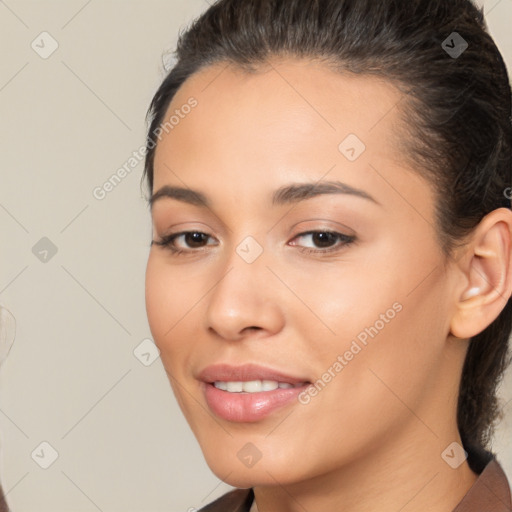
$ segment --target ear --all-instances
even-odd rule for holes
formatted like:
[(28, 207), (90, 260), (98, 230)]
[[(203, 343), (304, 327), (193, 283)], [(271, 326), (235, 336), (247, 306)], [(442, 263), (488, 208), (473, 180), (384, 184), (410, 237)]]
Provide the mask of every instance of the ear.
[(475, 336), (487, 328), (499, 315), (506, 305), (512, 294), (512, 211), (505, 208), (500, 208), (491, 212), (480, 222), (471, 235), (469, 240), (463, 249), (464, 254), (460, 258), (458, 265), (462, 278), (461, 291), (455, 305), (455, 312), (450, 323), (451, 333), (458, 338), (467, 339)]

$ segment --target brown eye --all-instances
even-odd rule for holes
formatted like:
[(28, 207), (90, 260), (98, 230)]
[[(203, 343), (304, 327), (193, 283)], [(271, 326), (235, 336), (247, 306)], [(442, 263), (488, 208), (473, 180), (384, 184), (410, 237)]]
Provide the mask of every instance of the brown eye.
[[(338, 232), (317, 230), (319, 231), (310, 231), (299, 235), (294, 238), (294, 240), (309, 237), (313, 244), (313, 246), (300, 247), (300, 252), (313, 253), (325, 253), (340, 250), (354, 242), (357, 237), (350, 235), (346, 235)], [(291, 245), (299, 245), (295, 243)]]
[[(153, 244), (167, 248), (177, 254), (189, 252), (197, 252), (193, 249), (200, 249), (205, 246), (204, 242), (207, 242), (211, 235), (202, 232), (190, 231), (172, 234), (171, 234), (161, 238), (161, 240), (155, 240), (151, 242)], [(186, 247), (178, 246), (175, 241), (181, 238), (185, 244)]]
[(335, 234), (328, 232), (318, 232), (312, 234), (312, 240), (317, 246), (322, 247), (329, 247), (338, 240)]
[(200, 247), (203, 242), (208, 239), (208, 235), (204, 233), (196, 232), (188, 232), (183, 234), (186, 244), (190, 246), (188, 247), (195, 248)]

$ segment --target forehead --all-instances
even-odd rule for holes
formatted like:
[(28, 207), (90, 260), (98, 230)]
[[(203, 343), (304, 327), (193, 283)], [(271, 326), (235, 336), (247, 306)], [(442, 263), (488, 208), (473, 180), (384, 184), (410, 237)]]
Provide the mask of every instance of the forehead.
[[(172, 128), (163, 134), (157, 146), (154, 163), (154, 190), (173, 179), (169, 167), (179, 174), (185, 173), (197, 183), (220, 172), (232, 182), (243, 173), (252, 180), (263, 179), (270, 184), (282, 170), (286, 173), (313, 174), (319, 178), (335, 165), (337, 172), (358, 173), (362, 179), (376, 173), (367, 164), (405, 164), (398, 142), (402, 129), (400, 106), (405, 97), (392, 83), (380, 77), (333, 71), (326, 64), (304, 59), (275, 59), (251, 72), (224, 62), (209, 66), (192, 75), (180, 88), (168, 108), (163, 122), (173, 118)], [(361, 155), (359, 159), (349, 159), (345, 153), (347, 140)], [(195, 101), (195, 108), (189, 109), (191, 100)]]
[(171, 139), (194, 135), (187, 128), (198, 134), (196, 129), (210, 127), (199, 134), (205, 143), (224, 137), (249, 138), (248, 150), (260, 140), (272, 139), (277, 143), (291, 142), (308, 136), (316, 142), (326, 137), (326, 142), (338, 143), (349, 133), (357, 134), (368, 146), (374, 145), (382, 136), (391, 137), (400, 124), (399, 105), (404, 98), (403, 94), (390, 82), (380, 77), (333, 71), (324, 64), (308, 60), (281, 60), (269, 61), (251, 74), (231, 64), (219, 63), (206, 67), (186, 80), (173, 99), (165, 116), (166, 121), (174, 113), (179, 112), (191, 97), (197, 100), (197, 107), (176, 125), (169, 134)]
[[(380, 202), (387, 214), (387, 222), (419, 222), (430, 231), (434, 224), (435, 186), (411, 166), (410, 158), (402, 149), (410, 134), (402, 120), (401, 105), (407, 101), (402, 92), (391, 83), (379, 77), (336, 72), (317, 62), (285, 60), (271, 63), (252, 74), (222, 63), (206, 68), (189, 78), (177, 92), (163, 121), (174, 115), (173, 128), (163, 134), (155, 150), (153, 193), (165, 186), (187, 188), (199, 191), (209, 198), (218, 216), (233, 219), (273, 216), (271, 199), (275, 191), (290, 183), (337, 181), (366, 192)], [(158, 205), (158, 211), (165, 211), (167, 201)], [(194, 104), (194, 108), (184, 108), (188, 104)]]

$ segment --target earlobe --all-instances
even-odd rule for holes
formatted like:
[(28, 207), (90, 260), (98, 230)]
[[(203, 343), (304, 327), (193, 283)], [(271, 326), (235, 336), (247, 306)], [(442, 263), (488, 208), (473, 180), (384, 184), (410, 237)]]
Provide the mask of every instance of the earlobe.
[(465, 248), (465, 254), (461, 261), (459, 270), (463, 273), (466, 284), (464, 290), (457, 300), (455, 312), (451, 321), (451, 334), (458, 338), (465, 339), (472, 338), (487, 328), (499, 315), (506, 305), (512, 294), (512, 211), (504, 208), (500, 208), (488, 214), (475, 229)]

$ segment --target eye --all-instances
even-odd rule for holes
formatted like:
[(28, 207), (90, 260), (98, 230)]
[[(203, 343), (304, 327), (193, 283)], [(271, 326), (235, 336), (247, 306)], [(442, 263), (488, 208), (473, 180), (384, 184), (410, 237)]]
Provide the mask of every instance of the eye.
[[(153, 240), (150, 244), (163, 247), (170, 250), (172, 253), (177, 255), (186, 253), (203, 252), (202, 249), (208, 245), (218, 245), (215, 243), (211, 244), (205, 243), (213, 237), (205, 233), (197, 231), (188, 231), (171, 234), (163, 237), (159, 240)], [(323, 230), (317, 230), (299, 234), (293, 240), (301, 239), (310, 237), (314, 247), (299, 247), (299, 251), (305, 253), (328, 253), (338, 251), (354, 242), (357, 238), (352, 235), (347, 235), (333, 231)], [(180, 238), (185, 245), (180, 247), (176, 243)], [(292, 247), (300, 244), (291, 243)], [(315, 246), (320, 248), (315, 250)]]
[(352, 235), (348, 235), (332, 231), (326, 231), (319, 230), (315, 231), (311, 231), (299, 234), (294, 239), (310, 238), (311, 242), (316, 245), (320, 249), (314, 249), (315, 245), (307, 247), (301, 247), (299, 250), (306, 253), (326, 253), (338, 251), (356, 241), (356, 237)]
[[(179, 254), (189, 252), (199, 252), (193, 249), (196, 249), (204, 247), (203, 242), (207, 241), (211, 236), (203, 232), (193, 231), (187, 231), (168, 235), (161, 238), (161, 240), (153, 240), (150, 244), (165, 247), (175, 254)], [(176, 246), (176, 240), (182, 238), (186, 245), (186, 247), (182, 248)]]

